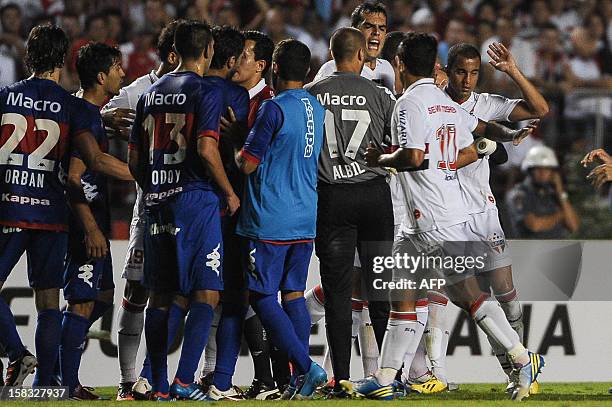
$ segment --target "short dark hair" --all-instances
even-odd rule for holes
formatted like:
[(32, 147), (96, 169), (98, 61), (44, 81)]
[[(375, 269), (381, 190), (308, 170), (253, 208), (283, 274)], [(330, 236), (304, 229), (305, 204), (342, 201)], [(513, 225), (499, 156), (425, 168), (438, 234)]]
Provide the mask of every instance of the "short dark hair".
[(175, 50), (182, 59), (198, 59), (208, 47), (212, 38), (212, 34), (210, 26), (204, 22), (192, 20), (187, 20), (180, 23), (176, 28), (174, 39), (174, 46)]
[(86, 17), (84, 26), (85, 28), (85, 32), (89, 31), (90, 28), (92, 23), (97, 20), (102, 20), (106, 23), (107, 19), (105, 14), (101, 13), (95, 13)]
[(449, 50), (447, 60), (447, 69), (451, 69), (455, 64), (459, 58), (472, 59), (481, 59), (481, 55), (479, 51), (476, 47), (471, 44), (465, 43), (460, 43), (452, 46)]
[(27, 40), (26, 46), (25, 65), (35, 74), (52, 71), (56, 68), (62, 68), (64, 63), (69, 44), (68, 39), (64, 31), (60, 27), (53, 25), (48, 24), (36, 26), (31, 30)]
[(341, 62), (350, 59), (360, 49), (365, 49), (365, 37), (358, 29), (350, 27), (343, 27), (336, 30), (333, 34), (330, 40), (330, 49), (336, 62)]
[(374, 0), (375, 1), (369, 0), (362, 3), (356, 7), (353, 11), (351, 15), (351, 26), (357, 28), (365, 19), (364, 14), (378, 13), (382, 13), (387, 19), (387, 12), (386, 7), (382, 1)]
[(259, 31), (254, 30), (250, 30), (243, 33), (246, 41), (247, 40), (255, 41), (254, 52), (255, 61), (262, 60), (266, 62), (266, 67), (262, 73), (263, 78), (268, 72), (272, 62), (272, 57), (274, 50), (274, 44), (270, 37), (263, 33)]
[(238, 58), (242, 52), (244, 48), (245, 37), (240, 31), (235, 28), (228, 26), (217, 26), (213, 28), (212, 33), (214, 40), (214, 53), (210, 67), (212, 69), (221, 69), (231, 57)]
[(159, 34), (157, 44), (157, 48), (159, 57), (162, 62), (165, 62), (167, 59), (169, 54), (173, 51), (174, 39), (175, 34), (177, 26), (185, 20), (174, 20), (166, 25)]
[(3, 16), (5, 12), (6, 11), (12, 9), (17, 10), (21, 16), (23, 13), (21, 8), (18, 4), (14, 3), (10, 2), (12, 3), (7, 3), (1, 7), (0, 8), (0, 16)]
[(108, 74), (112, 66), (121, 61), (121, 54), (118, 48), (113, 47), (103, 43), (89, 43), (80, 48), (78, 54), (76, 62), (76, 68), (82, 89), (90, 89), (96, 84), (98, 74), (102, 72)]
[(398, 48), (400, 44), (406, 37), (406, 33), (399, 31), (394, 31), (386, 34), (386, 38), (379, 58), (385, 59), (392, 64), (397, 54)]
[(398, 49), (398, 56), (403, 63), (410, 74), (417, 76), (428, 77), (432, 75), (435, 66), (438, 42), (435, 37), (429, 34), (421, 33), (409, 33), (401, 43)]
[(309, 48), (303, 43), (294, 39), (285, 39), (278, 44), (273, 54), (273, 61), (278, 65), (278, 75), (281, 79), (289, 81), (304, 81), (309, 69), (310, 65), (311, 54)]

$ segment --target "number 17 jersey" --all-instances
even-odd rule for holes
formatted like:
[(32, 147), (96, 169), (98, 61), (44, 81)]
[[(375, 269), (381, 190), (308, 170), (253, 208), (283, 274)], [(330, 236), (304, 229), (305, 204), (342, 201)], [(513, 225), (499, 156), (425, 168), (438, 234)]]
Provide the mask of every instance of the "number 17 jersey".
[(33, 77), (16, 83), (0, 90), (0, 225), (8, 227), (55, 231), (68, 231), (68, 209), (65, 196), (65, 184), (71, 149), (71, 137), (85, 131), (90, 131), (92, 118), (81, 99), (75, 98), (56, 83), (50, 80)]
[(140, 98), (137, 106), (135, 122), (130, 137), (129, 149), (137, 149), (140, 153), (140, 160), (145, 162), (145, 181), (143, 187), (145, 205), (149, 207), (163, 203), (176, 194), (192, 190), (212, 190), (214, 186), (198, 153), (197, 144), (199, 137), (211, 137), (218, 141), (219, 137), (219, 124), (224, 104), (221, 89), (206, 83), (202, 77), (191, 71), (168, 73), (155, 83)]

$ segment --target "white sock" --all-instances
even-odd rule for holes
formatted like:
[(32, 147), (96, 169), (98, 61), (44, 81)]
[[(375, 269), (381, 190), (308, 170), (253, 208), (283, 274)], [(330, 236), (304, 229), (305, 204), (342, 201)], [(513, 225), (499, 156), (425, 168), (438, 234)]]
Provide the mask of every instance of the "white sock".
[(305, 294), (306, 305), (308, 309), (310, 316), (312, 325), (316, 324), (320, 320), (325, 316), (324, 303), (324, 296), (323, 291), (321, 285), (317, 285), (310, 290)]
[[(426, 362), (424, 341), (422, 340), (416, 344), (414, 351), (410, 348), (404, 357), (403, 377), (406, 381), (411, 377), (419, 377), (430, 372)], [(416, 301), (417, 331), (418, 329), (417, 335), (422, 337), (428, 320), (428, 300), (425, 298)]]
[(523, 365), (529, 363), (529, 357), (527, 351), (520, 342), (518, 335), (512, 328), (506, 319), (504, 312), (496, 301), (487, 301), (489, 296), (483, 295), (470, 307), (470, 312), (477, 325), (486, 333), (488, 337), (506, 351), (512, 362), (519, 365)]
[(448, 344), (447, 315), (447, 310), (448, 298), (440, 293), (434, 292), (429, 292), (428, 295), (428, 317), (425, 332), (425, 345), (428, 357), (432, 366), (432, 372), (438, 380), (447, 383), (446, 364), (446, 348)]
[(351, 298), (352, 312), (352, 325), (351, 330), (352, 342), (354, 342), (357, 338), (360, 326), (362, 321), (363, 301), (359, 299)]
[(524, 342), (524, 330), (522, 308), (517, 296), (516, 289), (514, 289), (507, 293), (495, 295), (510, 325), (517, 333), (521, 342)]
[(131, 303), (124, 298), (122, 305), (119, 309), (118, 316), (118, 333), (117, 338), (118, 356), (120, 367), (120, 383), (126, 383), (135, 382), (137, 378), (135, 367), (137, 355), (140, 343), (144, 325), (144, 309), (147, 304), (135, 304)]
[(358, 335), (360, 352), (361, 352), (362, 364), (364, 372), (364, 378), (374, 374), (378, 368), (378, 363), (379, 351), (374, 331), (371, 322), (367, 302), (364, 302), (362, 314), (362, 320), (359, 329)]
[(409, 348), (420, 341), (420, 337), (417, 337), (417, 320), (415, 312), (401, 312), (391, 311), (389, 317), (387, 328), (383, 342), (381, 356), (381, 367), (375, 374), (376, 378), (381, 385), (388, 385), (394, 382), (396, 373), (401, 367), (404, 361), (404, 356)]
[(222, 305), (220, 303), (214, 310), (214, 315), (212, 323), (210, 330), (208, 341), (205, 348), (204, 355), (204, 362), (201, 373), (201, 377), (205, 376), (209, 373), (215, 371), (217, 352), (216, 336), (219, 323), (221, 316), (222, 309)]

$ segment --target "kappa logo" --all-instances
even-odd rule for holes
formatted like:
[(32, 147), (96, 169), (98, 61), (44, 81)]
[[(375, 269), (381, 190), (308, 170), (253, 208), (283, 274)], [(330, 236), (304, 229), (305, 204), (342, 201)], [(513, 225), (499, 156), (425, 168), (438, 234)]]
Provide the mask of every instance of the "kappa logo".
[(220, 242), (206, 257), (210, 260), (206, 262), (206, 266), (211, 268), (218, 276), (220, 273), (219, 268), (221, 264), (220, 259), (221, 257), (219, 252), (220, 244)]
[(494, 234), (488, 236), (488, 239), (490, 247), (499, 254), (503, 253), (505, 249), (506, 242), (505, 241), (505, 237), (502, 235), (496, 233), (492, 233)]
[(93, 276), (93, 266), (89, 264), (85, 264), (78, 269), (81, 273), (76, 276), (81, 279), (92, 288), (93, 286), (93, 282), (92, 284), (91, 279)]

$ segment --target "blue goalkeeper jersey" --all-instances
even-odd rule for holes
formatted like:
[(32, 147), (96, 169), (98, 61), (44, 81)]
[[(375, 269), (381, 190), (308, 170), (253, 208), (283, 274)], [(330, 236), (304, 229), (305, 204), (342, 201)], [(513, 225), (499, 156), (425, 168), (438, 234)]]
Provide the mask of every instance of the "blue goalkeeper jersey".
[(324, 109), (316, 99), (306, 91), (301, 89), (285, 90), (279, 95), (263, 103), (259, 111), (254, 125), (249, 134), (241, 153), (244, 159), (253, 161), (258, 164), (257, 170), (248, 176), (236, 234), (259, 240), (278, 241), (291, 241), (315, 238), (316, 232), (317, 194), (317, 163), (323, 140)]

